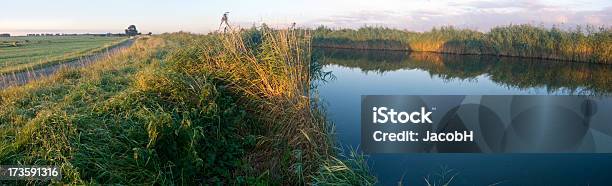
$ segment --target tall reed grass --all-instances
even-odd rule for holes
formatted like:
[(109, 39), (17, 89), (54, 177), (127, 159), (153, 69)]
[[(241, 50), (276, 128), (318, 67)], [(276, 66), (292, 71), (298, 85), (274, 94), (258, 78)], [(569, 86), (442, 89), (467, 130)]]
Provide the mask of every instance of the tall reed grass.
[(494, 28), (485, 33), (466, 29), (458, 29), (451, 27), (444, 27), (421, 33), (377, 27), (366, 27), (355, 30), (347, 29), (337, 30), (321, 27), (314, 30), (314, 45), (325, 47), (368, 49), (401, 50), (446, 53), (509, 56), (548, 59), (607, 64), (612, 64), (612, 29), (605, 27), (588, 26), (584, 28), (578, 27), (572, 30), (562, 30), (556, 27), (550, 28), (538, 27), (530, 25), (508, 25)]
[[(173, 40), (186, 41), (199, 41), (189, 45), (195, 47), (182, 50), (180, 55), (175, 56), (182, 62), (173, 67), (192, 76), (198, 76), (202, 74), (209, 74), (231, 92), (238, 94), (240, 105), (246, 105), (247, 112), (253, 114), (261, 124), (263, 130), (253, 151), (247, 157), (248, 162), (261, 172), (266, 172), (275, 183), (291, 184), (300, 183), (310, 183), (321, 180), (316, 175), (342, 174), (346, 172), (335, 172), (339, 169), (329, 169), (329, 165), (352, 170), (353, 167), (338, 163), (335, 157), (338, 152), (330, 136), (329, 124), (325, 120), (323, 113), (319, 112), (310, 97), (311, 82), (315, 78), (312, 74), (318, 74), (310, 59), (310, 37), (309, 32), (301, 30), (273, 30), (262, 26), (261, 30), (255, 28), (214, 35), (201, 39), (193, 39), (179, 38)], [(365, 171), (360, 175), (365, 179), (354, 179), (357, 177), (347, 177), (347, 182), (359, 180), (367, 180), (361, 183), (374, 183), (375, 179)], [(354, 164), (363, 165), (365, 162), (358, 158), (349, 158), (345, 161), (359, 162)], [(178, 35), (184, 37), (198, 37), (190, 35)], [(172, 38), (177, 35), (167, 35)]]

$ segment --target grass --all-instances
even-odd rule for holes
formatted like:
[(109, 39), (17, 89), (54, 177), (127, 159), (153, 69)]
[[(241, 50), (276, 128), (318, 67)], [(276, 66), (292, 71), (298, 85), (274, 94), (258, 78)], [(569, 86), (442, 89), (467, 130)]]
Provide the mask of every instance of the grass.
[(597, 28), (589, 25), (585, 28), (578, 27), (572, 30), (562, 30), (555, 27), (549, 29), (530, 25), (512, 25), (493, 28), (486, 33), (465, 29), (458, 29), (451, 27), (444, 27), (420, 33), (386, 28), (372, 27), (364, 27), (356, 30), (348, 29), (333, 30), (325, 27), (320, 27), (314, 30), (314, 46), (339, 48), (394, 50), (401, 50), (459, 54), (488, 55), (522, 57), (608, 64), (612, 64), (612, 29), (604, 27)]
[(40, 68), (49, 65), (56, 64), (77, 59), (80, 57), (91, 55), (117, 44), (126, 39), (125, 37), (110, 37), (88, 36), (34, 36), (30, 37), (12, 37), (0, 38), (0, 74), (25, 71)]
[[(310, 86), (315, 77), (311, 71), (317, 70), (310, 61), (310, 50), (307, 32), (263, 28), (230, 32), (226, 34), (197, 35), (185, 33), (176, 33), (138, 39), (134, 45), (87, 68), (65, 69), (53, 76), (18, 87), (12, 87), (0, 92), (0, 164), (18, 164), (59, 165), (65, 177), (58, 182), (72, 184), (246, 184), (251, 185), (324, 184), (331, 180), (340, 183), (374, 184), (376, 179), (368, 174), (363, 156), (353, 153), (343, 158), (333, 142), (329, 124), (310, 96)], [(330, 175), (338, 175), (331, 179)]]

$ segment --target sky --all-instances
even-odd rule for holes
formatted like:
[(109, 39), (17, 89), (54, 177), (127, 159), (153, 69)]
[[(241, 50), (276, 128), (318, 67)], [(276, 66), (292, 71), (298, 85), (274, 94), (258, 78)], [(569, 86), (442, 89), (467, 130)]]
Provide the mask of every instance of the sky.
[(150, 0), (90, 0), (86, 1), (68, 0), (10, 0), (1, 2), (0, 13), (0, 33), (10, 33), (14, 35), (23, 35), (29, 33), (121, 33), (128, 25), (135, 24), (142, 33), (150, 32), (157, 33), (184, 31), (198, 33), (205, 33), (219, 29), (221, 15), (228, 10), (230, 24), (245, 27), (266, 23), (274, 27), (287, 27), (294, 22), (300, 27), (315, 27), (321, 25), (333, 28), (358, 28), (365, 25), (380, 26), (417, 31), (425, 31), (435, 27), (452, 25), (461, 28), (467, 28), (485, 31), (496, 26), (527, 23), (546, 26), (557, 25), (568, 27), (588, 24), (607, 27), (612, 26), (612, 0), (500, 0), (496, 1), (484, 0), (347, 0), (310, 0), (278, 1), (270, 0), (250, 1), (228, 0), (184, 0), (178, 1)]

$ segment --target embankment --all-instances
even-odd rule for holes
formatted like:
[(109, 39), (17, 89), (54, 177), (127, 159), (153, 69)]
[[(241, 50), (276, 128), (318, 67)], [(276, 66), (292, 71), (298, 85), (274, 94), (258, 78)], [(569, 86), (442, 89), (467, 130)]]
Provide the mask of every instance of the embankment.
[(302, 32), (254, 29), (223, 34), (200, 35), (177, 33), (138, 39), (132, 46), (87, 67), (61, 70), (53, 75), (24, 85), (0, 90), (0, 164), (7, 165), (21, 164), (56, 165), (61, 167), (63, 179), (55, 182), (67, 184), (106, 184), (189, 185), (202, 184), (255, 185), (299, 185), (310, 184), (373, 185), (376, 179), (370, 175), (363, 156), (353, 153), (341, 154), (332, 141), (331, 129), (324, 116), (309, 96), (312, 67), (310, 63), (308, 43)]

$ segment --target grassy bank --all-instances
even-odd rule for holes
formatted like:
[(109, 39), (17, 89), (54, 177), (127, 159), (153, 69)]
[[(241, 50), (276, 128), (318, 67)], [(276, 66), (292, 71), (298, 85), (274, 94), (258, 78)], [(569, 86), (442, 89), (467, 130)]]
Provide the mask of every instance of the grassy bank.
[(332, 183), (366, 185), (375, 182), (361, 156), (354, 153), (340, 154), (333, 142), (329, 125), (310, 97), (310, 83), (316, 76), (310, 62), (309, 41), (303, 32), (292, 31), (252, 30), (222, 34), (196, 35), (185, 33), (168, 34), (156, 37), (138, 39), (133, 46), (87, 68), (66, 70), (46, 79), (0, 91), (0, 164), (60, 165), (64, 176), (61, 183), (140, 184), (180, 184), (209, 183), (242, 184), (324, 184)]
[(128, 39), (124, 37), (110, 37), (88, 36), (37, 36), (31, 37), (16, 37), (0, 38), (0, 75), (16, 72), (20, 72), (40, 68), (46, 66), (74, 60), (84, 56), (88, 56), (102, 51), (108, 48), (118, 44)]
[(466, 29), (456, 29), (451, 26), (420, 33), (386, 28), (366, 27), (355, 30), (349, 29), (334, 30), (323, 27), (317, 28), (314, 32), (313, 45), (322, 47), (363, 49), (400, 50), (460, 54), (468, 54), (508, 56), (548, 59), (595, 63), (612, 64), (612, 30), (608, 28), (601, 28), (587, 27), (583, 29), (579, 28), (569, 31), (554, 28), (550, 29), (528, 25), (510, 25), (512, 26), (496, 27), (485, 33)]

